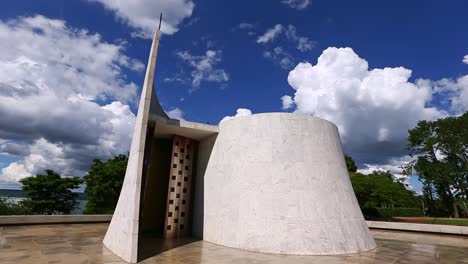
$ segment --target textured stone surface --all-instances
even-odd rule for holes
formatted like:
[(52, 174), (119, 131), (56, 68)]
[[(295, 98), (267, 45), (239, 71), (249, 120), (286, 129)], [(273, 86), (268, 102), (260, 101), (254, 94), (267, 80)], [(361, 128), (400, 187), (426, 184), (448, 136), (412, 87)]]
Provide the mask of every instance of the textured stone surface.
[[(468, 263), (468, 239), (457, 237), (389, 231), (372, 231), (378, 246), (375, 250), (368, 251), (363, 253), (331, 256), (302, 256), (267, 254), (246, 251), (229, 248), (202, 241), (181, 241), (175, 242), (161, 241), (153, 241), (145, 244), (147, 250), (153, 253), (141, 263), (176, 264), (184, 264), (213, 263), (218, 264), (239, 263), (275, 264), (324, 263), (334, 264), (347, 263), (359, 263), (363, 264), (378, 263)], [(72, 225), (45, 225), (23, 226), (0, 227), (0, 264), (31, 264), (54, 263), (75, 264), (92, 263), (97, 264), (101, 263), (124, 264), (122, 260), (103, 246), (101, 242), (108, 224), (76, 224)]]
[(367, 251), (375, 248), (375, 244), (360, 210), (350, 182), (343, 156), (338, 131), (335, 125), (325, 120), (304, 115), (283, 113), (270, 113), (241, 117), (220, 123), (220, 131), (213, 149), (204, 178), (204, 222), (203, 239), (220, 245), (261, 252), (304, 255), (315, 254), (338, 254)]
[(127, 262), (136, 263), (138, 250), (139, 216), (142, 173), (146, 136), (150, 111), (151, 101), (154, 97), (153, 92), (154, 73), (156, 65), (156, 59), (160, 36), (159, 30), (155, 35), (151, 49), (141, 96), (133, 134), (126, 173), (121, 193), (110, 225), (103, 242), (105, 246)]
[(192, 227), (192, 236), (199, 238), (203, 238), (204, 204), (204, 177), (205, 173), (211, 154), (212, 150), (217, 138), (217, 134), (210, 136), (205, 138), (200, 141), (198, 146), (197, 169), (195, 176), (195, 180), (194, 199), (193, 204)]

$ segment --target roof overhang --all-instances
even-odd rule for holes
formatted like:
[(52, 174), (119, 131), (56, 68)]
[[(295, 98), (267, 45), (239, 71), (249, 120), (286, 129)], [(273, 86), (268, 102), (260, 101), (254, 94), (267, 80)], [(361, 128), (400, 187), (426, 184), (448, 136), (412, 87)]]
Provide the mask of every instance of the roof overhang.
[(219, 130), (219, 127), (215, 125), (211, 125), (193, 122), (170, 119), (161, 118), (156, 116), (150, 116), (150, 122), (155, 122), (155, 132), (154, 136), (157, 138), (170, 138), (174, 135), (178, 135), (200, 141), (201, 140), (210, 136), (218, 134)]

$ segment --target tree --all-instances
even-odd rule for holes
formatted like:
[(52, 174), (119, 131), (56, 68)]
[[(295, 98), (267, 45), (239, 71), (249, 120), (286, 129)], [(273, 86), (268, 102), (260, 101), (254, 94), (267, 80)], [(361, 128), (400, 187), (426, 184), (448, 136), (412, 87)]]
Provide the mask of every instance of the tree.
[(349, 173), (356, 173), (357, 171), (357, 167), (354, 160), (349, 156), (345, 154), (345, 156), (344, 154), (347, 169)]
[(406, 189), (404, 184), (396, 180), (394, 176), (389, 172), (375, 171), (368, 175), (357, 173), (351, 178), (352, 185), (361, 208), (389, 208), (393, 209), (399, 207), (418, 207), (418, 203), (413, 192)]
[(79, 177), (62, 177), (57, 173), (52, 170), (45, 170), (46, 174), (42, 175), (40, 174), (22, 179), (20, 182), (23, 186), (22, 189), (28, 197), (20, 203), (29, 208), (33, 214), (69, 214), (72, 210), (76, 208), (78, 204), (77, 199), (78, 195), (70, 191), (79, 187), (83, 182)]
[[(405, 167), (405, 173), (409, 175), (416, 173), (423, 185), (423, 191), (424, 201), (428, 206), (430, 213), (434, 213), (444, 211), (456, 218), (460, 217), (460, 206), (464, 215), (468, 215), (467, 201), (468, 173), (468, 112), (458, 117), (450, 117), (433, 121), (420, 121), (415, 128), (409, 131), (408, 142), (407, 147), (410, 155), (415, 159)], [(441, 201), (443, 208), (436, 208), (436, 201), (439, 199)]]
[(95, 159), (88, 173), (84, 178), (86, 185), (85, 191), (88, 197), (88, 201), (84, 213), (89, 214), (94, 214), (113, 213), (117, 203), (123, 183), (129, 156), (123, 155), (119, 155), (105, 162)]

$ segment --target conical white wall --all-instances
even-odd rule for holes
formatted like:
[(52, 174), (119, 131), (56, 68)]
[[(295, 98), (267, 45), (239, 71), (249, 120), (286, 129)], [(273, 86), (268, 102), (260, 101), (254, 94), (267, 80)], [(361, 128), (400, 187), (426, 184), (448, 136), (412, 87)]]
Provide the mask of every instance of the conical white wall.
[(258, 252), (307, 255), (352, 253), (370, 250), (376, 247), (362, 214), (352, 188), (345, 164), (338, 131), (335, 125), (325, 120), (304, 115), (281, 113), (269, 113), (237, 118), (222, 122), (204, 178), (204, 240), (221, 245)]

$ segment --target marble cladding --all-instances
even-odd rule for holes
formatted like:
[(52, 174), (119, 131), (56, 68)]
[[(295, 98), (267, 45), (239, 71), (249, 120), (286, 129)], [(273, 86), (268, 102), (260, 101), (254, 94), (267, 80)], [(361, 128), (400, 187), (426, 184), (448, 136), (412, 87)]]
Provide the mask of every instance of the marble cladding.
[(230, 247), (260, 252), (303, 255), (338, 254), (359, 252), (371, 250), (376, 246), (360, 210), (347, 172), (337, 128), (334, 124), (325, 120), (304, 115), (284, 113), (269, 113), (237, 118), (222, 122), (204, 177), (204, 216), (203, 239), (210, 242)]

